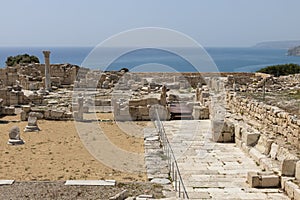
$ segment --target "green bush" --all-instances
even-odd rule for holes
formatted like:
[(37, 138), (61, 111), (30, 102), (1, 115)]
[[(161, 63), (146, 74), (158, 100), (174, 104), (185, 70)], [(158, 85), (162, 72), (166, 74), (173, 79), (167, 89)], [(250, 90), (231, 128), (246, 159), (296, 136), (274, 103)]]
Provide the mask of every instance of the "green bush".
[(6, 61), (6, 65), (9, 66), (14, 66), (21, 63), (39, 63), (39, 60), (36, 56), (32, 55), (31, 56), (27, 54), (22, 54), (24, 55), (10, 56), (8, 57)]
[(275, 76), (276, 77), (284, 75), (287, 75), (300, 73), (300, 65), (290, 63), (292, 64), (286, 64), (270, 66), (263, 68), (257, 71), (258, 72), (270, 74)]

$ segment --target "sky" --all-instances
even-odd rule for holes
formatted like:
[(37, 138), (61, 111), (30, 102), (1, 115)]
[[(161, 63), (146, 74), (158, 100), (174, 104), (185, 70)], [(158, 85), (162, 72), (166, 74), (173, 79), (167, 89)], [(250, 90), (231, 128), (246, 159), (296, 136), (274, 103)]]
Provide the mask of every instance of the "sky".
[(300, 0), (190, 0), (186, 1), (172, 0), (102, 0), (50, 0), (46, 1), (36, 0), (0, 0), (0, 46), (95, 46), (111, 36), (130, 29), (145, 27), (159, 27), (171, 29), (181, 32), (191, 37), (203, 46), (230, 47), (251, 46), (259, 42), (268, 41), (291, 40), (300, 40), (300, 10)]

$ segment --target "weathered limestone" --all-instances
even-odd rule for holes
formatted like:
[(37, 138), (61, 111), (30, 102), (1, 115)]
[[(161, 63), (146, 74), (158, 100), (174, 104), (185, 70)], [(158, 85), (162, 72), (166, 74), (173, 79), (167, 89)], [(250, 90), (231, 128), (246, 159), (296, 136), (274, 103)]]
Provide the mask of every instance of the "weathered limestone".
[(299, 200), (295, 198), (295, 196), (299, 196), (299, 186), (293, 182), (291, 181), (286, 181), (285, 183), (285, 187), (284, 187), (286, 192), (288, 196), (292, 199)]
[(297, 180), (300, 180), (300, 161), (297, 161), (296, 166), (295, 172), (295, 176)]
[(224, 121), (222, 120), (212, 120), (212, 137), (213, 141), (218, 142), (234, 142), (235, 138), (234, 134), (235, 132), (235, 128), (233, 122), (228, 118), (227, 117)]
[(160, 105), (165, 106), (166, 106), (167, 102), (166, 97), (167, 99), (167, 93), (166, 95), (167, 89), (165, 85), (164, 84), (161, 90), (160, 103)]
[(268, 155), (270, 153), (271, 147), (271, 146), (274, 141), (273, 139), (269, 139), (267, 135), (261, 134), (259, 138), (256, 146), (255, 147), (258, 151), (265, 155)]
[(247, 130), (243, 131), (242, 129), (242, 141), (248, 146), (252, 146), (256, 145), (257, 142), (260, 136), (260, 133), (258, 132), (248, 132)]
[(284, 159), (281, 164), (281, 171), (283, 176), (295, 176), (296, 166), (297, 161), (298, 161), (300, 160), (292, 159)]
[(275, 188), (279, 187), (280, 181), (280, 180), (279, 176), (269, 172), (248, 172), (247, 179), (247, 181), (251, 187), (258, 188), (270, 188), (275, 187)]
[(273, 159), (277, 159), (278, 149), (279, 151), (279, 145), (275, 144), (277, 143), (272, 143), (270, 153), (271, 158)]
[(40, 130), (37, 124), (37, 117), (33, 115), (29, 115), (28, 120), (28, 125), (25, 127), (24, 132), (36, 132), (40, 131)]
[(161, 148), (161, 143), (158, 132), (155, 128), (145, 128), (144, 131), (144, 137), (145, 157), (145, 161), (147, 172), (147, 176), (150, 181), (154, 179), (155, 180), (160, 179), (165, 180), (169, 178), (169, 171), (168, 167), (167, 158), (162, 149)]
[(3, 88), (0, 89), (0, 95), (3, 100), (2, 105), (5, 106), (10, 106), (21, 105), (25, 103), (26, 101), (25, 102), (24, 92), (22, 91), (15, 91), (12, 86), (11, 88), (9, 85), (9, 87)]
[(83, 120), (83, 108), (84, 98), (81, 96), (79, 96), (78, 99), (78, 116), (77, 116), (79, 120)]
[(300, 132), (299, 133), (300, 127), (300, 120), (296, 118), (292, 115), (277, 107), (272, 106), (264, 104), (265, 103), (260, 102), (240, 96), (236, 95), (236, 93), (227, 93), (227, 102), (230, 109), (234, 114), (238, 114), (244, 117), (247, 117), (248, 121), (252, 123), (253, 128), (260, 130), (263, 128), (268, 130), (269, 136), (273, 136), (276, 138), (280, 137), (287, 138), (287, 142), (291, 143), (295, 147), (299, 149), (300, 147), (298, 140)]
[(50, 91), (51, 91), (51, 80), (50, 76), (51, 78), (50, 73), (50, 51), (43, 51), (45, 63), (45, 90)]
[(24, 142), (20, 137), (20, 131), (19, 127), (15, 126), (14, 126), (10, 129), (9, 136), (8, 144), (13, 145), (20, 145), (24, 144)]
[(202, 106), (193, 106), (193, 119), (197, 120), (200, 119), (209, 119), (209, 111), (208, 107)]
[(119, 193), (114, 196), (109, 198), (109, 200), (123, 200), (127, 198), (129, 196), (128, 191), (129, 190), (123, 190), (123, 191)]
[[(77, 107), (76, 105), (75, 107), (73, 103), (73, 109), (75, 108), (77, 110), (73, 112), (74, 116), (74, 119), (79, 121), (83, 120), (84, 107), (83, 103), (84, 105), (84, 97), (80, 94), (77, 98)], [(62, 114), (64, 113), (60, 112), (58, 113), (56, 110), (57, 115), (58, 114), (64, 115)], [(53, 113), (52, 114), (53, 116)]]

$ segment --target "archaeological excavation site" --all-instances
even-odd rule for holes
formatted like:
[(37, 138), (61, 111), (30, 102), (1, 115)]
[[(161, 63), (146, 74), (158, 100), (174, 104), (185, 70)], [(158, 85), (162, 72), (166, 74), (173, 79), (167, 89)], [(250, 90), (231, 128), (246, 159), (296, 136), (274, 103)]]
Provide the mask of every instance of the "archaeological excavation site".
[(123, 69), (116, 71), (108, 71), (94, 70), (70, 64), (51, 64), (51, 51), (43, 51), (44, 63), (19, 64), (0, 68), (0, 125), (1, 129), (0, 146), (1, 157), (0, 168), (0, 199), (154, 199), (291, 199), (300, 200), (300, 74), (277, 77), (262, 73), (217, 73), (133, 72)]

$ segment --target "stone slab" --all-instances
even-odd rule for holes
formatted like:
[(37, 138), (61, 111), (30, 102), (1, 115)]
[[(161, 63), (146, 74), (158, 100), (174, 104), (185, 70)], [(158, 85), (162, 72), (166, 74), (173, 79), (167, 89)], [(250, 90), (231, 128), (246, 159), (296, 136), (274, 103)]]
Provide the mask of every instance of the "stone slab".
[(14, 180), (0, 180), (0, 185), (10, 185), (14, 183)]
[(65, 183), (65, 185), (82, 185), (99, 186), (115, 186), (116, 182), (115, 180), (67, 180)]
[(171, 183), (169, 179), (159, 178), (155, 178), (151, 180), (151, 183), (155, 183), (165, 185), (166, 184), (170, 184)]

